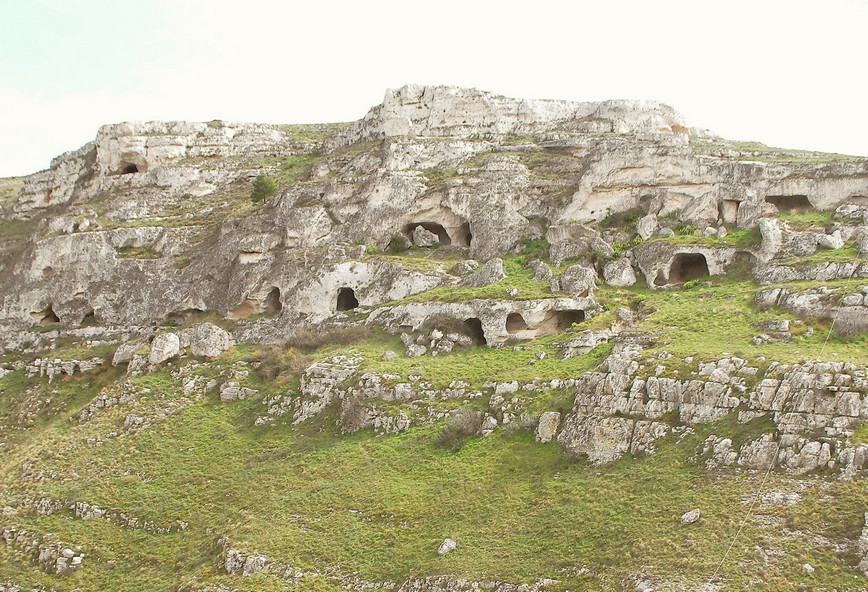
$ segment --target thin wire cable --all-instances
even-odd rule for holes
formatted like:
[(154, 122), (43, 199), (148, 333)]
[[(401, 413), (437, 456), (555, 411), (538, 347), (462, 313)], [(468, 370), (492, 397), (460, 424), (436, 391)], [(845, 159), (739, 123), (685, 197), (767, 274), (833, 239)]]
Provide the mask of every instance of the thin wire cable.
[[(775, 452), (763, 477), (745, 516), (741, 522), (734, 537), (715, 570), (706, 583), (706, 586), (711, 584), (718, 575), (751, 516), (755, 507), (763, 492), (765, 485), (776, 462), (782, 446), (784, 430), (785, 424), (781, 424), (778, 429), (780, 435)], [(836, 320), (841, 307), (838, 307), (835, 312), (822, 348), (818, 358), (822, 358), (833, 331)], [(850, 283), (859, 265), (856, 265), (847, 278), (848, 283)], [(783, 414), (787, 399), (787, 395), (781, 403), (781, 414)]]

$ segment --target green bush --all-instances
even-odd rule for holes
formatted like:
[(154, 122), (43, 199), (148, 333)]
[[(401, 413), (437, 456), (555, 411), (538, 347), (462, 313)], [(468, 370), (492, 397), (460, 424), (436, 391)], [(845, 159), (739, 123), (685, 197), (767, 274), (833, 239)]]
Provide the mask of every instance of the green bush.
[(410, 246), (405, 236), (401, 233), (397, 233), (392, 236), (387, 248), (389, 252), (396, 253), (402, 252), (407, 250)]
[(277, 190), (277, 186), (276, 181), (265, 173), (260, 173), (253, 182), (252, 187), (251, 200), (257, 203), (269, 198), (276, 194)]

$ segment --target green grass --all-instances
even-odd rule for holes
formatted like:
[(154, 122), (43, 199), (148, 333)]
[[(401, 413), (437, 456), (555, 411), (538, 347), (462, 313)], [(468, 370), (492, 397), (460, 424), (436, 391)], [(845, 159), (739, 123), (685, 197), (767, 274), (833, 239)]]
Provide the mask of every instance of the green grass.
[(795, 164), (816, 164), (864, 162), (868, 157), (792, 149), (776, 148), (757, 142), (727, 140), (722, 138), (693, 138), (690, 143), (693, 150), (702, 153), (709, 153), (721, 156), (721, 151), (725, 152), (722, 156), (726, 157), (726, 151), (733, 151), (737, 153), (736, 158), (763, 162)]
[(278, 125), (277, 127), (290, 141), (312, 143), (319, 143), (341, 131), (351, 126), (352, 122), (344, 123), (314, 124), (298, 124)]
[(23, 185), (23, 177), (10, 177), (8, 178), (0, 178), (0, 210), (1, 210), (11, 203), (18, 193)]
[[(519, 256), (511, 256), (503, 258), (503, 265), (506, 278), (498, 282), (478, 288), (447, 286), (433, 289), (389, 304), (394, 305), (415, 302), (458, 302), (476, 299), (502, 299), (525, 300), (545, 298), (551, 298), (565, 295), (551, 292), (549, 286), (533, 280), (533, 273), (524, 266), (525, 257)], [(516, 296), (510, 296), (509, 290), (517, 290)]]
[[(722, 479), (688, 460), (712, 427), (704, 426), (680, 443), (664, 443), (656, 455), (639, 459), (627, 458), (604, 470), (568, 458), (556, 444), (538, 445), (527, 432), (469, 439), (456, 453), (433, 446), (441, 426), (413, 429), (399, 436), (383, 438), (364, 432), (342, 437), (323, 424), (292, 428), (253, 429), (249, 424), (255, 401), (221, 404), (209, 398), (139, 434), (107, 439), (100, 447), (87, 446), (85, 439), (114, 428), (131, 409), (108, 410), (91, 422), (79, 425), (62, 421), (32, 445), (25, 456), (41, 470), (60, 470), (61, 477), (38, 486), (54, 499), (83, 500), (170, 527), (177, 518), (190, 523), (189, 531), (158, 536), (107, 522), (74, 520), (66, 511), (49, 516), (16, 515), (16, 525), (82, 545), (87, 555), (83, 570), (61, 581), (24, 566), (6, 547), (0, 554), (0, 576), (51, 584), (56, 589), (109, 589), (120, 580), (128, 590), (171, 590), (195, 581), (246, 586), (246, 581), (219, 575), (215, 538), (226, 534), (235, 548), (267, 555), (303, 569), (333, 568), (372, 580), (400, 581), (412, 575), (450, 574), (473, 579), (490, 578), (521, 583), (547, 576), (560, 580), (551, 590), (582, 589), (616, 590), (622, 579), (654, 565), (654, 575), (697, 583), (712, 573), (738, 529), (746, 508), (739, 502), (758, 488), (759, 476), (735, 473)], [(773, 571), (758, 565), (739, 566), (767, 536), (754, 519), (747, 524), (721, 573), (727, 591), (740, 589), (753, 578), (774, 589), (790, 581), (810, 583), (798, 569)], [(854, 584), (844, 561), (830, 554), (816, 557), (810, 544), (784, 541), (796, 557), (809, 556), (827, 584), (844, 589)], [(842, 497), (821, 511), (850, 525), (866, 500), (864, 488), (835, 484)], [(794, 508), (774, 511), (809, 532), (829, 532), (828, 524), (807, 521), (816, 509), (808, 500)], [(692, 508), (701, 508), (702, 520), (687, 529), (678, 524), (679, 515)], [(458, 541), (459, 550), (440, 558), (435, 549), (447, 535)], [(256, 576), (254, 589), (279, 590), (284, 587), (271, 576)], [(157, 374), (147, 384), (173, 398), (171, 381)], [(1, 485), (6, 495), (30, 486), (15, 481), (11, 469)], [(731, 422), (717, 428), (727, 436), (758, 429)], [(591, 573), (580, 575), (561, 570), (587, 565)], [(766, 486), (771, 489), (787, 479), (773, 474)], [(326, 590), (334, 584), (320, 580), (315, 584)]]
[(834, 221), (833, 213), (821, 211), (811, 211), (807, 212), (782, 212), (777, 217), (782, 221), (787, 222), (793, 230), (806, 230), (810, 228), (822, 228)]
[(788, 265), (800, 267), (806, 267), (826, 263), (836, 262), (837, 263), (846, 263), (854, 261), (865, 261), (865, 259), (857, 249), (850, 244), (846, 244), (845, 246), (839, 249), (819, 249), (813, 254), (796, 258), (792, 258), (785, 261), (783, 265)]
[(117, 257), (125, 259), (158, 259), (162, 257), (160, 253), (148, 247), (140, 247), (128, 246), (117, 249)]

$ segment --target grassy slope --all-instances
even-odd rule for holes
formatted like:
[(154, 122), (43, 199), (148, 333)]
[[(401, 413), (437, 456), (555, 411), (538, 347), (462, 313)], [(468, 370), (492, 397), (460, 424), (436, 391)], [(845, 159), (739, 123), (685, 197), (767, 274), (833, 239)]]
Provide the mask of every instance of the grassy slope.
[[(3, 425), (13, 425), (27, 387), (56, 392), (54, 414), (44, 413), (30, 434), (16, 433), (9, 439), (0, 487), (5, 498), (46, 495), (59, 500), (85, 501), (170, 527), (177, 518), (191, 524), (187, 532), (158, 535), (105, 522), (76, 520), (67, 511), (44, 517), (21, 515), (8, 522), (81, 545), (88, 555), (84, 569), (62, 580), (23, 565), (10, 548), (0, 547), (0, 576), (61, 589), (109, 589), (122, 580), (128, 590), (169, 590), (183, 584), (229, 582), (240, 589), (277, 590), (289, 586), (270, 575), (240, 579), (219, 575), (215, 538), (227, 534), (234, 546), (309, 570), (331, 567), (372, 580), (400, 580), (415, 575), (445, 574), (522, 582), (553, 576), (563, 583), (554, 589), (618, 589), (625, 578), (638, 573), (697, 583), (712, 573), (736, 531), (759, 478), (753, 474), (709, 473), (689, 460), (708, 433), (733, 434), (754, 429), (731, 421), (707, 427), (647, 458), (627, 458), (604, 470), (565, 457), (559, 446), (533, 443), (531, 434), (499, 431), (490, 437), (471, 440), (457, 453), (432, 446), (440, 427), (415, 428), (399, 436), (379, 438), (368, 432), (340, 437), (327, 419), (310, 426), (254, 428), (252, 419), (264, 409), (257, 400), (222, 404), (213, 395), (135, 435), (122, 435), (123, 418), (131, 411), (145, 416), (179, 396), (180, 387), (165, 370), (134, 381), (154, 393), (129, 406), (105, 411), (85, 425), (71, 419), (100, 387), (118, 379), (114, 371), (64, 379), (52, 385), (14, 373), (1, 380)], [(753, 580), (773, 589), (819, 583), (845, 590), (865, 583), (853, 579), (855, 558), (821, 550), (809, 537), (857, 537), (868, 495), (865, 484), (818, 480), (808, 486), (802, 504), (764, 511), (749, 523), (720, 574), (728, 589), (740, 589)], [(826, 341), (820, 325), (813, 336), (796, 336), (796, 345), (752, 345), (753, 323), (766, 318), (787, 318), (782, 312), (756, 310), (750, 305), (755, 287), (746, 282), (725, 282), (676, 292), (600, 289), (598, 296), (608, 309), (591, 323), (605, 326), (617, 306), (633, 306), (648, 315), (640, 328), (662, 335), (656, 347), (680, 356), (716, 357), (725, 351), (753, 359), (760, 355), (782, 360), (823, 357), (864, 363), (865, 339)], [(315, 356), (353, 350), (366, 356), (366, 369), (403, 375), (418, 373), (440, 385), (459, 378), (479, 386), (483, 381), (577, 376), (599, 362), (599, 353), (561, 361), (551, 343), (568, 338), (560, 334), (528, 344), (529, 349), (475, 349), (432, 358), (381, 360), (382, 350), (399, 349), (396, 339), (377, 338), (355, 346), (325, 348)], [(16, 479), (25, 461), (60, 477), (37, 484)], [(786, 549), (786, 556), (769, 566), (756, 560), (756, 546)], [(696, 506), (703, 511), (703, 520), (689, 528), (680, 527), (677, 517)], [(781, 529), (761, 529), (760, 520), (782, 521), (802, 533), (783, 538)], [(446, 535), (459, 541), (460, 550), (442, 558), (435, 549)], [(306, 580), (305, 589), (333, 589), (334, 584), (319, 577)], [(787, 486), (787, 477), (773, 475), (766, 490)], [(554, 403), (541, 393), (533, 407), (543, 410)], [(280, 391), (282, 387), (256, 382), (264, 393)], [(818, 571), (807, 577), (799, 567), (807, 561)], [(541, 349), (551, 354), (537, 362), (533, 354)], [(97, 436), (104, 441), (99, 447), (86, 442)]]
[[(455, 454), (431, 446), (437, 428), (420, 428), (396, 437), (379, 438), (367, 432), (339, 438), (329, 429), (250, 428), (250, 418), (256, 402), (221, 404), (212, 398), (151, 429), (105, 441), (98, 449), (86, 444), (86, 438), (119, 426), (129, 409), (109, 411), (90, 424), (78, 425), (59, 419), (26, 454), (42, 468), (78, 473), (79, 478), (46, 482), (40, 488), (55, 499), (83, 500), (170, 526), (175, 518), (190, 522), (189, 532), (155, 535), (98, 521), (73, 520), (67, 515), (17, 518), (18, 525), (81, 544), (88, 554), (86, 568), (62, 581), (25, 569), (4, 550), (0, 556), (0, 575), (49, 584), (58, 589), (110, 589), (122, 579), (127, 590), (168, 590), (199, 577), (212, 583), (228, 577), (215, 576), (214, 536), (227, 533), (235, 547), (266, 554), (305, 569), (335, 566), (369, 579), (402, 579), (410, 575), (443, 573), (529, 582), (545, 575), (560, 578), (564, 587), (617, 589), (622, 578), (640, 572), (697, 582), (715, 569), (746, 510), (740, 501), (757, 488), (757, 475), (714, 475), (687, 461), (710, 427), (643, 460), (627, 458), (605, 471), (566, 458), (556, 445), (537, 445), (527, 433), (473, 439)], [(805, 539), (808, 534), (838, 534), (842, 524), (856, 525), (868, 500), (864, 485), (830, 482), (827, 487), (813, 486), (801, 505), (772, 513), (802, 528), (804, 536), (772, 543), (788, 547), (788, 559), (771, 571), (761, 566), (739, 567), (741, 560), (752, 564), (752, 548), (768, 535), (751, 522), (722, 572), (729, 589), (739, 589), (756, 577), (772, 588), (820, 581), (844, 589), (853, 582), (844, 558), (814, 550)], [(688, 529), (678, 525), (678, 516), (696, 506), (703, 510), (703, 520)], [(460, 551), (439, 558), (434, 550), (445, 535), (459, 540)], [(283, 585), (270, 576), (256, 576), (256, 589), (282, 589)], [(165, 373), (146, 377), (153, 389), (170, 388)], [(817, 567), (816, 579), (800, 574), (799, 566), (806, 561)], [(715, 432), (749, 429), (729, 421)], [(591, 575), (569, 575), (573, 567), (590, 567)], [(773, 476), (769, 490), (787, 478)], [(4, 471), (7, 488), (14, 471)]]

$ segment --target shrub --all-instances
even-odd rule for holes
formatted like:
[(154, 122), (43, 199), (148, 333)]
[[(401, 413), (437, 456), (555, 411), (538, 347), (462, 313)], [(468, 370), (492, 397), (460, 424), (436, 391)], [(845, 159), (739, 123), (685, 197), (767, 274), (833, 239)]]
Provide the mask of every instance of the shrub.
[(261, 363), (258, 370), (264, 381), (270, 383), (284, 378), (300, 376), (310, 364), (312, 360), (293, 349), (284, 349), (277, 346), (273, 346), (260, 352), (255, 358)]
[(482, 426), (483, 416), (482, 412), (474, 409), (464, 408), (455, 413), (443, 428), (435, 441), (436, 446), (450, 450), (456, 451), (460, 449), (468, 438), (478, 434)]
[(277, 185), (276, 181), (265, 173), (261, 173), (253, 180), (252, 187), (251, 200), (257, 203), (269, 198), (276, 194), (277, 190)]
[(397, 253), (402, 252), (407, 250), (409, 246), (406, 237), (400, 233), (395, 233), (392, 237), (388, 245), (388, 250), (393, 253)]
[(289, 346), (302, 350), (311, 351), (327, 345), (332, 346), (352, 345), (368, 340), (372, 335), (372, 331), (369, 326), (361, 324), (324, 330), (320, 328), (305, 328), (295, 333), (288, 341)]

